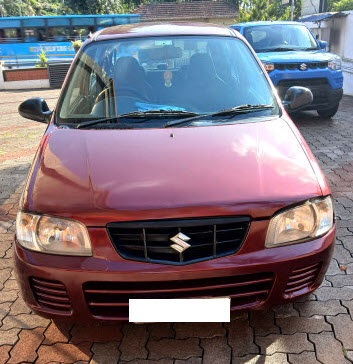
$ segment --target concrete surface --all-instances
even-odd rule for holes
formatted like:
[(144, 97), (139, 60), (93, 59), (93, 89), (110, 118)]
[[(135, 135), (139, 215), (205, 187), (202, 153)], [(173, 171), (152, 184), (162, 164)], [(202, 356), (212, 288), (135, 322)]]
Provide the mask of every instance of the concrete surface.
[(33, 314), (22, 302), (13, 273), (12, 252), (11, 248), (18, 202), (28, 170), (41, 136), (46, 125), (22, 119), (16, 112), (20, 102), (32, 96), (41, 96), (47, 99), (50, 107), (54, 106), (58, 90), (38, 90), (34, 91), (0, 92), (0, 363), (140, 363), (178, 364), (277, 363), (307, 364), (316, 363), (339, 364), (353, 362), (353, 182), (353, 98), (345, 97), (338, 113), (332, 120), (320, 120), (315, 113), (305, 113), (296, 118), (296, 123), (319, 160), (333, 191), (338, 221), (338, 231), (336, 249), (324, 284), (309, 298), (296, 303), (278, 307), (268, 311), (233, 315), (231, 323), (188, 324), (176, 323), (135, 325), (131, 324), (83, 325), (56, 324)]

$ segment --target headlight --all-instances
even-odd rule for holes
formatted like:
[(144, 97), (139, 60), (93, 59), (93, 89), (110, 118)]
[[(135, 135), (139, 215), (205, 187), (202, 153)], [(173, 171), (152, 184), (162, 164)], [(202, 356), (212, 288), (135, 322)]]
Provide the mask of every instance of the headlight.
[(19, 244), (25, 248), (44, 253), (65, 255), (88, 256), (92, 256), (92, 251), (90, 239), (86, 227), (82, 224), (76, 221), (65, 219), (19, 212), (16, 221), (16, 236)]
[(332, 59), (328, 62), (328, 67), (333, 70), (340, 70), (342, 67), (342, 62), (340, 57), (336, 57)]
[(274, 70), (275, 68), (274, 64), (272, 63), (262, 62), (262, 63), (264, 66), (267, 72), (270, 72)]
[(329, 196), (325, 198), (315, 199), (310, 200), (303, 204), (292, 208), (278, 214), (271, 219), (267, 233), (265, 245), (267, 247), (273, 247), (290, 244), (298, 243), (316, 238), (325, 234), (332, 228), (334, 222), (333, 205), (331, 197)]

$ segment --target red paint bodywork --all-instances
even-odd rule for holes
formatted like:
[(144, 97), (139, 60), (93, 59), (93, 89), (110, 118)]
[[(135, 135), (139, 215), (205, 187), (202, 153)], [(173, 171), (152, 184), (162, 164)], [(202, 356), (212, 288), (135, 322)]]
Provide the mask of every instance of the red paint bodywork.
[[(270, 272), (274, 274), (274, 283), (267, 301), (251, 308), (258, 309), (290, 301), (317, 288), (322, 281), (333, 251), (335, 227), (323, 237), (304, 243), (265, 249), (264, 244), (269, 220), (278, 210), (314, 197), (330, 195), (329, 188), (317, 163), (304, 140), (284, 111), (282, 117), (267, 117), (248, 123), (201, 127), (133, 130), (80, 130), (59, 128), (51, 122), (41, 142), (24, 191), (20, 208), (25, 211), (64, 217), (80, 221), (88, 227), (93, 249), (93, 257), (56, 256), (29, 251), (15, 244), (16, 270), (25, 300), (34, 311), (50, 317), (67, 316), (78, 321), (88, 321), (95, 318), (89, 312), (81, 286), (88, 281), (116, 282), (145, 282), (186, 280), (199, 278), (226, 277), (253, 273)], [(145, 263), (123, 259), (113, 247), (105, 228), (109, 222), (180, 218), (234, 216), (242, 215), (251, 217), (250, 229), (239, 252), (233, 255), (183, 266)], [(59, 281), (65, 285), (72, 303), (72, 311), (69, 316), (44, 308), (35, 300), (29, 282), (29, 276)], [(291, 295), (283, 295), (291, 271), (315, 264), (320, 263), (320, 270), (313, 284)], [(155, 35), (158, 30), (150, 26), (130, 27), (128, 32), (122, 27), (102, 30), (96, 40), (125, 36)], [(233, 35), (232, 30), (206, 26), (199, 28), (183, 29), (183, 34), (200, 34)], [(178, 25), (163, 31), (174, 35), (178, 30)]]

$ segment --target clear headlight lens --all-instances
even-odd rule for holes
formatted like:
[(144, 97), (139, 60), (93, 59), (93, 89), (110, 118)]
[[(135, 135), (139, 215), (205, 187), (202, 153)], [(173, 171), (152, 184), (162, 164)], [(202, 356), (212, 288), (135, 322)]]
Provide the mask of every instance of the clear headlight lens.
[(342, 62), (340, 57), (336, 57), (332, 59), (328, 62), (328, 67), (333, 70), (340, 70), (342, 67)]
[(92, 251), (91, 244), (88, 232), (85, 226), (79, 222), (65, 219), (19, 212), (16, 221), (16, 236), (20, 245), (28, 249), (40, 252), (52, 254), (83, 256), (92, 256)]
[(327, 195), (327, 197), (308, 201), (302, 205), (289, 209), (275, 216), (271, 219), (267, 233), (265, 245), (267, 247), (273, 247), (290, 244), (298, 243), (321, 236), (328, 232), (332, 227), (334, 223), (333, 203), (331, 197)]
[(262, 62), (267, 72), (270, 72), (274, 70), (275, 68), (274, 64), (272, 63)]

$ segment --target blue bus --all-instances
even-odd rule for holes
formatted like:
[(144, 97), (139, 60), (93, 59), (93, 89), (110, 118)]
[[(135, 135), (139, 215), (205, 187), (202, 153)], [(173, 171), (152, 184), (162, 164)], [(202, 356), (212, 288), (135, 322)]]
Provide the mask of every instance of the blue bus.
[(38, 55), (44, 50), (49, 62), (62, 61), (71, 61), (75, 53), (71, 42), (80, 39), (84, 41), (88, 34), (109, 26), (140, 22), (140, 14), (111, 14), (107, 15), (74, 15), (52, 16), (5, 17), (0, 17), (0, 60), (6, 68), (32, 66), (39, 60)]

